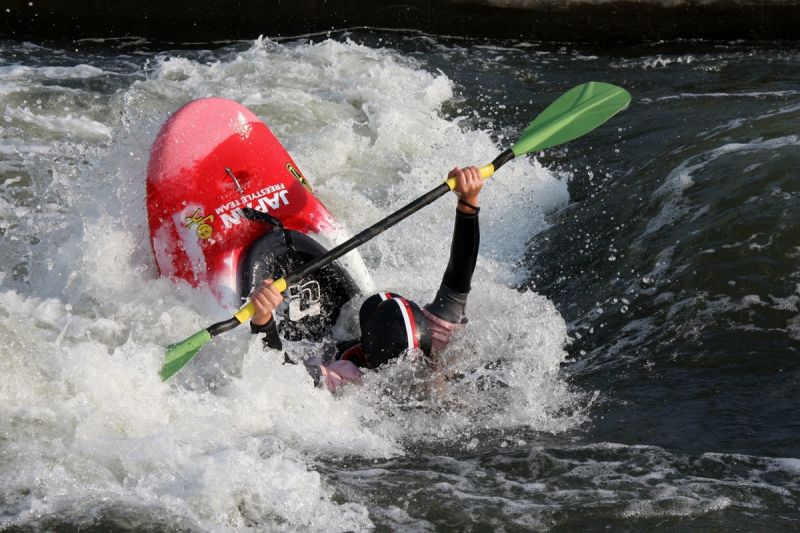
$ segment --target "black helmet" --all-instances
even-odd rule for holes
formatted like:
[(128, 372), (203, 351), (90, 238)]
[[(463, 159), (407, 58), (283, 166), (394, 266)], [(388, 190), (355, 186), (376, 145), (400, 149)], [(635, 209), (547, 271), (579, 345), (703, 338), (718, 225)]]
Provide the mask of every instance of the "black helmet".
[(379, 293), (370, 297), (362, 304), (359, 314), (363, 350), (369, 362), (374, 366), (378, 366), (410, 349), (419, 349), (429, 356), (431, 352), (431, 337), (426, 318), (417, 304), (393, 293)]

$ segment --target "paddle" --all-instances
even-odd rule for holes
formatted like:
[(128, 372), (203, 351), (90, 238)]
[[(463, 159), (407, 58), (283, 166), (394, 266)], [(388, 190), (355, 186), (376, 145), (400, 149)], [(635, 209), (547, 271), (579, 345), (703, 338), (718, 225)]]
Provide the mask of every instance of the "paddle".
[[(483, 178), (487, 179), (500, 167), (515, 157), (565, 143), (585, 134), (602, 124), (629, 104), (631, 98), (628, 92), (619, 87), (602, 82), (589, 82), (570, 89), (544, 110), (525, 130), (518, 141), (509, 149), (502, 153), (489, 164), (479, 169)], [(286, 277), (275, 280), (273, 284), (280, 292), (371, 239), (455, 188), (457, 179), (450, 178), (442, 184), (304, 266)], [(201, 348), (215, 336), (235, 328), (250, 319), (256, 313), (252, 302), (248, 302), (230, 319), (216, 323), (184, 340), (168, 347), (160, 374), (162, 380), (168, 379), (190, 361)]]

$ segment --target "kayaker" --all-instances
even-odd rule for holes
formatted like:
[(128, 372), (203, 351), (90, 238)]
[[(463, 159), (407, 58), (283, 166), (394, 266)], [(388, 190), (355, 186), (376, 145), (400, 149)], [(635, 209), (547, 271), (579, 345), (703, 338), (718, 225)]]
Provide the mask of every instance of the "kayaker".
[[(439, 289), (433, 302), (421, 308), (415, 303), (393, 293), (378, 293), (366, 299), (359, 312), (361, 338), (337, 344), (334, 353), (305, 363), (317, 386), (323, 384), (332, 392), (343, 384), (360, 380), (362, 374), (359, 368), (375, 368), (409, 350), (418, 350), (433, 359), (447, 345), (454, 330), (466, 323), (465, 308), (479, 249), (478, 197), (484, 182), (476, 166), (463, 169), (455, 168), (447, 176), (456, 178), (457, 184), (454, 190), (459, 197), (457, 207), (449, 261)], [(272, 313), (284, 301), (281, 293), (271, 285), (271, 280), (266, 280), (250, 295), (257, 312), (251, 319), (251, 333), (262, 334), (265, 348), (282, 350), (282, 342)]]

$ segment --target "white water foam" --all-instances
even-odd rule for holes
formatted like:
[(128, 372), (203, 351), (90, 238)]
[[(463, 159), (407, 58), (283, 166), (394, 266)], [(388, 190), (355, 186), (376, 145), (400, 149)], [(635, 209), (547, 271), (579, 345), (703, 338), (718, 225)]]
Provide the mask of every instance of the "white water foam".
[[(404, 454), (408, 444), (428, 440), (470, 445), (482, 429), (560, 432), (575, 427), (584, 417), (557, 369), (565, 356), (566, 326), (551, 303), (539, 295), (510, 288), (520, 275), (515, 266), (530, 235), (544, 227), (545, 214), (567, 202), (566, 185), (536, 163), (516, 161), (504, 167), (483, 193), (483, 243), (469, 309), (471, 324), (446, 352), (452, 371), (464, 377), (439, 389), (439, 380), (406, 361), (366, 377), (365, 384), (335, 396), (312, 388), (303, 367), (279, 364), (277, 354), (262, 351), (259, 340), (240, 330), (215, 340), (174, 380), (162, 384), (157, 375), (164, 347), (227, 315), (208, 294), (155, 277), (144, 214), (144, 178), (149, 146), (167, 115), (191, 99), (214, 95), (241, 100), (266, 121), (291, 151), (325, 203), (353, 233), (440, 183), (452, 165), (484, 164), (501, 151), (484, 131), (465, 130), (438, 115), (439, 106), (453, 96), (452, 82), (390, 51), (331, 41), (282, 45), (260, 39), (250, 49), (203, 62), (177, 56), (161, 57), (147, 75), (91, 109), (92, 120), (36, 120), (17, 108), (9, 109), (20, 128), (50, 138), (76, 139), (72, 143), (52, 144), (56, 158), (26, 154), (22, 140), (15, 148), (32, 165), (30, 193), (21, 207), (5, 199), (10, 225), (5, 237), (29, 260), (0, 282), (0, 401), (3, 448), (1, 525), (22, 524), (96, 507), (101, 502), (149, 507), (165, 524), (183, 520), (211, 530), (248, 527), (276, 530), (346, 531), (370, 528), (366, 506), (344, 501), (313, 468), (317, 456), (389, 457)], [(422, 303), (433, 297), (447, 259), (455, 199), (444, 198), (362, 248), (378, 287), (403, 293)], [(76, 71), (50, 72), (66, 78), (93, 76), (94, 72), (78, 66)], [(10, 272), (16, 259), (2, 260)]]

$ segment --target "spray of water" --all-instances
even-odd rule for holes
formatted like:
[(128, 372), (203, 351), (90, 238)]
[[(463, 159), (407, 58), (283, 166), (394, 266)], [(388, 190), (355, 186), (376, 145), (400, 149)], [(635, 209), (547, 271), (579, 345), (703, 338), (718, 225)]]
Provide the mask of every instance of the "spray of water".
[[(192, 99), (215, 95), (239, 100), (267, 122), (292, 153), (328, 207), (348, 230), (357, 231), (440, 182), (452, 166), (488, 163), (499, 151), (487, 132), (466, 129), (439, 114), (441, 104), (454, 98), (452, 81), (388, 50), (335, 41), (282, 44), (260, 39), (250, 46), (192, 55), (175, 53), (156, 56), (122, 74), (87, 65), (4, 67), (0, 106), (4, 111), (0, 197), (4, 254), (0, 282), (0, 418), (2, 457), (0, 496), (4, 509), (0, 525), (40, 522), (56, 516), (76, 523), (111, 507), (119, 517), (148, 515), (155, 522), (211, 528), (268, 527), (272, 530), (360, 530), (371, 526), (366, 508), (337, 496), (313, 466), (319, 456), (387, 457), (405, 454), (410, 445), (437, 441), (455, 449), (474, 447), (482, 430), (564, 432), (583, 421), (577, 394), (569, 389), (558, 372), (567, 339), (565, 324), (550, 302), (535, 293), (514, 290), (526, 239), (544, 227), (546, 213), (567, 203), (566, 185), (534, 161), (509, 163), (485, 190), (482, 215), (482, 249), (468, 311), (471, 323), (446, 351), (446, 372), (433, 372), (408, 359), (366, 376), (364, 385), (335, 396), (313, 387), (302, 366), (281, 365), (279, 355), (267, 352), (244, 330), (217, 340), (176, 380), (163, 384), (156, 374), (166, 345), (226, 315), (207, 293), (157, 277), (150, 253), (144, 206), (144, 180), (149, 146), (168, 114)], [(360, 250), (378, 286), (424, 303), (435, 293), (447, 259), (455, 200), (447, 198), (421, 212)], [(338, 329), (354, 332), (352, 313), (346, 313)], [(113, 91), (99, 82), (110, 77), (117, 81)]]

